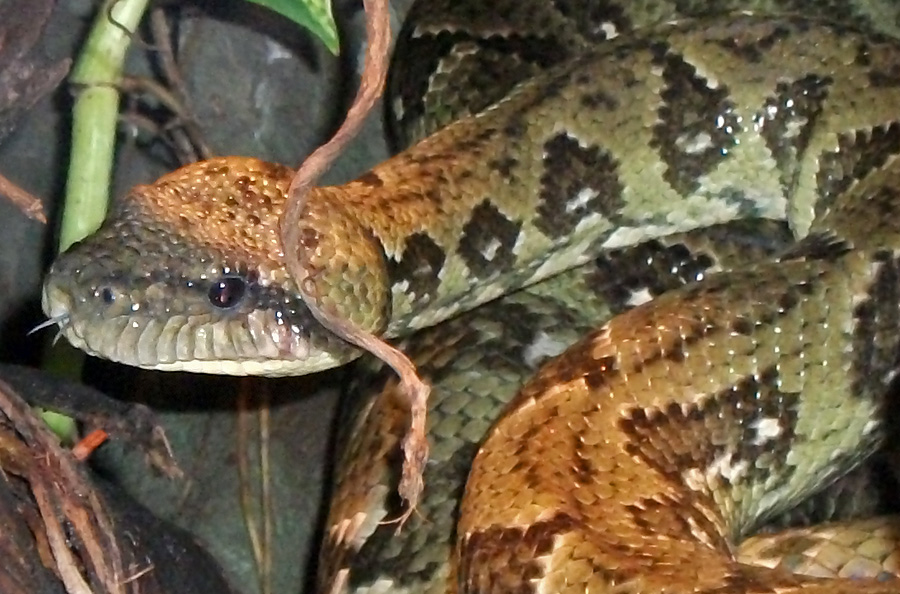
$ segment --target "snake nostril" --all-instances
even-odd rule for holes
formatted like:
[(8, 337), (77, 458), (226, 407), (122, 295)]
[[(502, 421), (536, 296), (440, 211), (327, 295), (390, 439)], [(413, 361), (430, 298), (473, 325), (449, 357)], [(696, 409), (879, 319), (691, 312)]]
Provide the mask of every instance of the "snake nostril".
[(226, 309), (232, 308), (241, 301), (246, 291), (246, 283), (243, 278), (232, 276), (224, 277), (214, 282), (210, 288), (208, 295), (210, 303), (217, 308)]

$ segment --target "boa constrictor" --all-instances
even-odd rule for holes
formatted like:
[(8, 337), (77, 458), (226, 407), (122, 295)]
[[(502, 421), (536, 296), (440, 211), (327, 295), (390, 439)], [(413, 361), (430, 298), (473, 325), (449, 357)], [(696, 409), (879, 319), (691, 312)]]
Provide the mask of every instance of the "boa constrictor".
[[(313, 190), (302, 222), (304, 258), (323, 306), (360, 327), (387, 337), (407, 335), (523, 287), (532, 287), (412, 339), (416, 358), (439, 388), (431, 422), (431, 452), (457, 476), (465, 472), (483, 432), (493, 423), (473, 463), (460, 510), (452, 560), (446, 547), (428, 548), (429, 502), (396, 541), (377, 526), (392, 506), (389, 460), (397, 445), (385, 436), (351, 440), (340, 491), (332, 512), (322, 571), (325, 588), (406, 591), (431, 587), (469, 592), (897, 592), (900, 585), (875, 563), (874, 577), (851, 582), (792, 576), (784, 567), (759, 568), (736, 559), (733, 542), (854, 468), (883, 441), (888, 389), (896, 372), (900, 315), (899, 235), (893, 220), (900, 206), (900, 122), (900, 44), (879, 35), (808, 18), (812, 2), (759, 3), (761, 12), (790, 12), (779, 16), (725, 15), (641, 28), (677, 15), (671, 4), (559, 1), (542, 3), (498, 2), (491, 12), (467, 2), (434, 2), (407, 32), (408, 45), (425, 44), (431, 54), (395, 78), (400, 138), (414, 139), (473, 111), (347, 185)], [(276, 228), (291, 170), (250, 159), (229, 157), (191, 165), (130, 192), (99, 231), (57, 260), (44, 283), (44, 309), (72, 343), (94, 354), (143, 367), (239, 374), (295, 375), (341, 364), (359, 353), (318, 326), (286, 271)], [(590, 300), (615, 248), (748, 217), (787, 221), (800, 242), (755, 264), (734, 264), (702, 252), (692, 260), (679, 238), (649, 244), (651, 283), (632, 289), (621, 306), (634, 306), (539, 368), (497, 420), (487, 417), (498, 404), (470, 397), (469, 383), (496, 383), (479, 393), (505, 393), (546, 357), (558, 354), (597, 318)], [(817, 6), (829, 15), (890, 27), (898, 20), (892, 3), (857, 2)], [(391, 384), (364, 409), (356, 427), (397, 428), (396, 386)], [(380, 561), (398, 548), (431, 554), (406, 568), (439, 576), (426, 585), (406, 585)], [(455, 518), (459, 488), (426, 477), (436, 510)], [(475, 359), (496, 373), (493, 380), (467, 373)], [(674, 257), (678, 263), (667, 286), (659, 266)], [(587, 50), (594, 43), (633, 27), (641, 31)], [(530, 79), (510, 91), (498, 75)], [(694, 280), (647, 302), (659, 289)], [(473, 80), (475, 91), (458, 91), (460, 80)], [(468, 349), (470, 339), (495, 352)], [(453, 528), (440, 522), (446, 544)]]

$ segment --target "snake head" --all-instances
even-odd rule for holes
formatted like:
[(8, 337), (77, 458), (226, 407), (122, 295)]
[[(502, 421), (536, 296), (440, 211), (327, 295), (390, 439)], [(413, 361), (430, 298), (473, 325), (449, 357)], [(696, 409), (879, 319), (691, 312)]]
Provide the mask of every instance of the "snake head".
[(149, 186), (138, 186), (114, 207), (103, 226), (91, 236), (71, 247), (54, 262), (45, 280), (43, 290), (43, 310), (73, 345), (99, 357), (144, 368), (238, 375), (297, 375), (337, 366), (356, 357), (358, 351), (320, 326), (310, 313), (285, 268), (277, 224), (292, 171), (287, 168), (251, 159), (230, 157), (193, 164), (168, 175)]

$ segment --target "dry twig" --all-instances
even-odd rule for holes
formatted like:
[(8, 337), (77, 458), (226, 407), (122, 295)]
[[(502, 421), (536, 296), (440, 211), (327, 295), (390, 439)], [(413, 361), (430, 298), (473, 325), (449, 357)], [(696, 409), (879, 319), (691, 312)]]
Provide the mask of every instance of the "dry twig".
[(40, 199), (23, 189), (1, 174), (0, 175), (0, 194), (5, 196), (27, 216), (32, 219), (40, 222), (46, 224), (47, 220)]
[[(292, 181), (289, 191), (289, 202), (281, 221), (281, 236), (289, 271), (302, 288), (308, 275), (299, 260), (300, 238), (300, 222), (309, 191), (345, 146), (359, 131), (365, 118), (383, 92), (388, 64), (388, 53), (390, 38), (390, 26), (387, 0), (365, 0), (367, 38), (368, 42), (362, 79), (357, 94), (344, 122), (329, 142), (317, 149), (299, 168)], [(371, 353), (392, 367), (400, 377), (400, 388), (407, 398), (410, 407), (411, 427), (403, 441), (404, 460), (402, 477), (398, 489), (400, 495), (408, 503), (408, 510), (400, 520), (401, 524), (414, 510), (423, 487), (422, 475), (428, 455), (428, 447), (425, 435), (426, 406), (430, 388), (419, 376), (412, 362), (400, 351), (379, 337), (354, 325), (319, 306), (314, 295), (304, 294), (305, 302), (310, 311), (324, 327), (343, 339)]]

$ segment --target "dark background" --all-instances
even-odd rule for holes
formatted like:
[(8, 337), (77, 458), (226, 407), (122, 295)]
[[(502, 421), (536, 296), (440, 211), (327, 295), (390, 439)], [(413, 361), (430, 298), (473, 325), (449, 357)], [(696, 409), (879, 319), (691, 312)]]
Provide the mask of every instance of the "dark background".
[[(274, 520), (272, 589), (276, 592), (301, 592), (313, 565), (322, 513), (322, 489), (327, 476), (332, 418), (346, 370), (295, 379), (241, 382), (233, 378), (142, 372), (91, 359), (84, 379), (115, 397), (149, 403), (160, 413), (186, 479), (174, 482), (154, 474), (137, 455), (112, 442), (101, 449), (97, 465), (158, 514), (192, 531), (222, 564), (230, 580), (243, 592), (257, 592), (259, 585), (240, 496), (249, 493), (249, 510), (258, 526), (262, 521), (260, 475), (262, 407), (269, 408), (268, 435), (272, 516)], [(179, 61), (202, 136), (215, 153), (250, 155), (294, 165), (329, 137), (340, 121), (358, 82), (364, 26), (361, 2), (336, 0), (334, 9), (342, 40), (342, 55), (336, 58), (303, 29), (257, 6), (236, 0), (166, 3), (175, 30)], [(26, 331), (44, 319), (40, 310), (40, 282), (56, 248), (56, 232), (68, 161), (72, 88), (65, 81), (54, 93), (37, 104), (0, 147), (0, 173), (42, 199), (50, 222), (46, 226), (27, 218), (3, 197), (0, 202), (0, 361), (37, 365), (52, 330), (28, 336)], [(115, 170), (114, 197), (136, 183), (147, 183), (177, 165), (170, 150), (146, 134), (135, 135), (123, 125)], [(36, 52), (50, 61), (76, 56), (100, 3), (92, 0), (63, 0), (55, 9)], [(386, 156), (379, 110), (328, 174), (325, 181), (335, 183), (351, 179)], [(133, 44), (126, 71), (134, 75), (155, 76), (152, 52)], [(411, 0), (392, 2), (394, 33)], [(240, 422), (236, 406), (240, 389), (250, 406)], [(238, 473), (239, 459), (247, 461), (248, 473)], [(125, 99), (122, 110), (134, 109)]]

